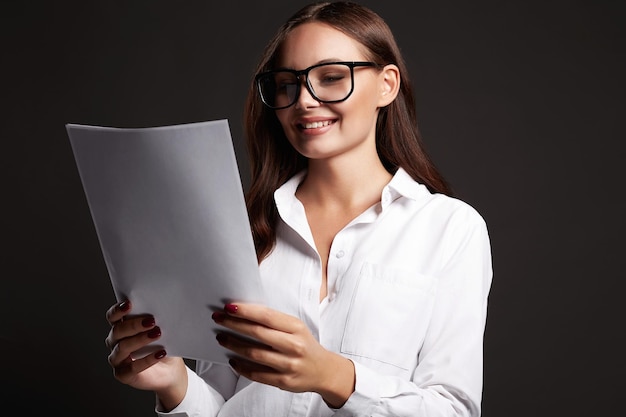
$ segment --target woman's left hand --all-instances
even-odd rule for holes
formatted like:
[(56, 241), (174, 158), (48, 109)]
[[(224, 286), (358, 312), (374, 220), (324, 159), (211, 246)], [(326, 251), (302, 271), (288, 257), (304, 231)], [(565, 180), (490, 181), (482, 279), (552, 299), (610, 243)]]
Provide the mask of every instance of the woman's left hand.
[(241, 375), (253, 381), (275, 386), (287, 391), (296, 392), (310, 391), (319, 393), (329, 405), (338, 408), (342, 406), (354, 390), (355, 376), (353, 364), (350, 360), (327, 350), (315, 339), (305, 324), (297, 318), (260, 305), (239, 303), (226, 305), (223, 312), (214, 312), (213, 320), (233, 332), (220, 332), (216, 338), (221, 345), (235, 353), (238, 357), (230, 361), (232, 368)]

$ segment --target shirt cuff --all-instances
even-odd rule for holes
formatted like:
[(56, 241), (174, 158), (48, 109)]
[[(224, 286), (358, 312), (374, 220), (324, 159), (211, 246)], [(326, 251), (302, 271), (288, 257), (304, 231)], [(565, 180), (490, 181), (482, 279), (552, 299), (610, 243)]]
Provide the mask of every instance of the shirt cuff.
[(374, 409), (378, 407), (380, 403), (380, 391), (378, 381), (380, 375), (357, 362), (353, 361), (355, 372), (355, 390), (342, 407), (336, 410), (334, 416), (339, 417), (374, 415)]
[(155, 409), (157, 416), (170, 417), (192, 417), (210, 415), (211, 409), (215, 415), (224, 403), (223, 397), (194, 372), (186, 366), (188, 383), (187, 390), (184, 398), (178, 406), (168, 412), (163, 411), (160, 403), (157, 398), (157, 403)]

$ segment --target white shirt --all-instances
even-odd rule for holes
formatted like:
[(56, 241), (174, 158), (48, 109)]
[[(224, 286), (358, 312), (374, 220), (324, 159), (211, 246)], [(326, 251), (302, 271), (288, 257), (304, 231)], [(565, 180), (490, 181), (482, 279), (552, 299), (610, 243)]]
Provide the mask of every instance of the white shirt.
[(356, 390), (340, 410), (330, 409), (317, 393), (293, 393), (237, 377), (228, 366), (199, 362), (195, 373), (188, 369), (189, 387), (182, 403), (169, 413), (157, 413), (163, 416), (217, 416), (223, 417), (376, 416), (479, 416), (482, 393), (483, 339), (492, 273), (490, 243), (484, 219), (468, 203), (440, 194), (431, 194), (424, 185), (419, 184), (400, 168), (382, 193), (380, 202), (359, 215), (337, 234), (332, 243), (327, 267), (328, 295), (320, 304), (321, 264), (303, 206), (294, 194), (305, 173), (297, 174), (274, 193), (280, 217), (276, 246), (268, 258), (260, 264), (261, 275), (269, 306), (300, 318), (324, 347), (353, 360), (356, 373)]

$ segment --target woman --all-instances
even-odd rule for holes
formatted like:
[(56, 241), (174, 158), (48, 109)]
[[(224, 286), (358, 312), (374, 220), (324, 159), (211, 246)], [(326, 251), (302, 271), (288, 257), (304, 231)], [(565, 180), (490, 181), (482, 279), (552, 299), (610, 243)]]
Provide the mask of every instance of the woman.
[(230, 366), (199, 362), (194, 372), (179, 358), (169, 358), (164, 351), (133, 361), (132, 353), (160, 336), (158, 325), (151, 317), (123, 318), (132, 311), (130, 300), (111, 306), (106, 316), (112, 327), (106, 341), (112, 349), (108, 359), (119, 382), (157, 393), (156, 414), (183, 416), (479, 416), (482, 391), (482, 348), (488, 296), (492, 277), (490, 247), (486, 226), (481, 216), (467, 204), (452, 197), (449, 188), (424, 151), (417, 128), (412, 92), (405, 66), (390, 29), (375, 12), (351, 2), (309, 4), (287, 21), (267, 46), (246, 102), (245, 123), (253, 177), (247, 200), (263, 285), (271, 296), (266, 305), (228, 304), (212, 318), (226, 330), (217, 336), (219, 343), (235, 354)]

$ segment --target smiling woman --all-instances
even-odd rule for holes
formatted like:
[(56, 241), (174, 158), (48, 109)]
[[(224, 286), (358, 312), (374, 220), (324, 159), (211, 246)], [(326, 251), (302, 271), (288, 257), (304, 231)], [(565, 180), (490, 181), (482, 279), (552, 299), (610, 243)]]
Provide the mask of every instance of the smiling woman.
[(225, 329), (216, 336), (220, 344), (234, 355), (229, 366), (199, 361), (192, 371), (181, 358), (169, 357), (165, 351), (136, 360), (131, 354), (161, 336), (156, 321), (131, 316), (132, 299), (112, 306), (106, 314), (111, 326), (107, 341), (110, 363), (118, 380), (139, 389), (155, 391), (158, 415), (195, 416), (413, 416), (418, 415), (477, 416), (481, 414), (483, 337), (492, 275), (490, 244), (485, 221), (471, 206), (451, 195), (448, 185), (424, 151), (418, 131), (412, 89), (403, 59), (388, 25), (372, 10), (350, 2), (314, 3), (295, 13), (267, 44), (245, 103), (244, 120), (251, 165), (251, 184), (246, 199), (265, 294), (271, 294), (266, 305), (228, 304), (212, 318)]

